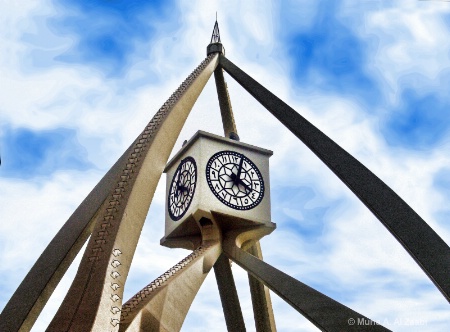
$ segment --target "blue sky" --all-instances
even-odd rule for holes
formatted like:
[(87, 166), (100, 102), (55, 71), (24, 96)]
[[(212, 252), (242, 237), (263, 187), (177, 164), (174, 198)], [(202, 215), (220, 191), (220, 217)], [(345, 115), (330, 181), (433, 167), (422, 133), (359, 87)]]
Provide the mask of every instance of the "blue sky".
[[(152, 116), (191, 71), (204, 59), (217, 11), (222, 40), (228, 58), (290, 105), (373, 171), (415, 209), (446, 242), (450, 244), (449, 204), (450, 200), (450, 98), (448, 91), (450, 80), (450, 3), (434, 1), (280, 1), (55, 1), (0, 3), (0, 150), (2, 161), (0, 168), (1, 205), (0, 210), (0, 252), (2, 256), (0, 304), (1, 309), (47, 244), (81, 201), (140, 132)], [(321, 162), (228, 76), (226, 76), (241, 141), (275, 151), (271, 161), (272, 218), (278, 228), (262, 242), (264, 258), (269, 263), (395, 331), (424, 331), (443, 331), (450, 322), (449, 305), (421, 270), (381, 224)], [(162, 177), (144, 227), (125, 291), (127, 298), (189, 253), (183, 250), (171, 250), (158, 246), (163, 233), (165, 195)], [(214, 277), (212, 273), (206, 280), (187, 317), (182, 331), (226, 331)], [(218, 103), (212, 79), (196, 103), (175, 147), (174, 152), (199, 129), (222, 135)], [(316, 331), (312, 325), (272, 293), (276, 323), (279, 331)], [(67, 272), (32, 331), (43, 331), (60, 303), (76, 271), (76, 265)], [(248, 331), (254, 330), (246, 273), (233, 264)]]

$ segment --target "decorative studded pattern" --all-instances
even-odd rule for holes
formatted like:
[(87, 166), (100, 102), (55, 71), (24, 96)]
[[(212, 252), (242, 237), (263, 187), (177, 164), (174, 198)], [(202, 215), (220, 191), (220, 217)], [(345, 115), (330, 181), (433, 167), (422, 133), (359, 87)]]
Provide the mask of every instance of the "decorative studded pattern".
[[(127, 207), (140, 209), (138, 213), (143, 213), (148, 202), (137, 198), (129, 201), (135, 187), (137, 193), (155, 190), (152, 186), (144, 188), (145, 184), (141, 182), (136, 187), (136, 182), (144, 164), (148, 159), (150, 167), (154, 157), (158, 166), (162, 166), (169, 156), (169, 146), (160, 131), (169, 119), (169, 127), (177, 120), (173, 111), (177, 111), (184, 116), (188, 115), (190, 108), (206, 82), (217, 60), (217, 55), (211, 55), (206, 58), (183, 82), (156, 113), (148, 124), (126, 152), (115, 169), (115, 181), (109, 190), (109, 194), (103, 202), (102, 206), (97, 215), (93, 231), (75, 279), (66, 297), (49, 326), (49, 331), (67, 331), (75, 320), (79, 331), (95, 330), (104, 331), (111, 329), (117, 330), (117, 321), (120, 317), (120, 310), (122, 302), (123, 290), (133, 252), (132, 246), (136, 245), (139, 236), (138, 227), (142, 226), (144, 218), (133, 221), (131, 217), (125, 215)], [(153, 182), (161, 175), (158, 171), (148, 168), (143, 171), (150, 172), (149, 179)], [(135, 223), (136, 228), (125, 227), (122, 223)], [(176, 133), (168, 139), (173, 143)], [(154, 153), (150, 151), (150, 147), (156, 147)], [(161, 148), (161, 153), (158, 152), (157, 145)], [(102, 312), (97, 314), (97, 309)]]
[(121, 319), (119, 320), (123, 321), (131, 314), (136, 311), (140, 309), (140, 304), (149, 296), (155, 292), (158, 288), (163, 286), (168, 280), (178, 274), (197, 258), (203, 255), (213, 245), (209, 245), (201, 246), (195, 250), (189, 255), (170, 269), (150, 283), (150, 284), (145, 287), (122, 306)]

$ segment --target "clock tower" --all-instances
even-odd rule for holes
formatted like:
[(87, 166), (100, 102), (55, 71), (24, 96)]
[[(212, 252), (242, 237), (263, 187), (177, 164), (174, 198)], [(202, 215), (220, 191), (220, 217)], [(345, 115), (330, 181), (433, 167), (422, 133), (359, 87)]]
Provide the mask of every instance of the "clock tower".
[[(55, 288), (74, 258), (86, 242), (85, 250), (72, 284), (46, 331), (108, 331), (121, 332), (144, 331), (180, 331), (191, 304), (209, 272), (214, 271), (228, 331), (242, 332), (246, 329), (230, 264), (231, 260), (248, 272), (256, 331), (276, 331), (269, 292), (269, 288), (322, 331), (390, 331), (379, 324), (263, 261), (259, 239), (273, 231), (276, 225), (271, 222), (269, 167), (271, 151), (240, 142), (223, 73), (224, 70), (244, 88), (328, 166), (376, 216), (427, 274), (446, 298), (450, 302), (450, 248), (418, 214), (378, 177), (297, 112), (225, 57), (225, 49), (221, 43), (218, 25), (216, 21), (206, 57), (183, 82), (159, 109), (135, 140), (76, 209), (36, 262), (0, 314), (0, 331), (29, 331)], [(167, 247), (192, 249), (191, 253), (144, 287), (128, 300), (123, 302), (124, 290), (130, 267), (146, 216), (163, 169), (166, 174), (165, 234), (160, 243)], [(183, 125), (200, 93), (213, 73), (215, 81), (225, 137), (198, 131), (168, 163), (169, 157)], [(363, 321), (365, 326), (353, 323)]]
[(168, 163), (164, 171), (167, 175), (166, 184), (166, 193), (165, 235), (161, 241), (161, 245), (191, 249), (195, 248), (202, 242), (202, 228), (207, 224), (217, 226), (220, 232), (241, 229), (257, 226), (264, 230), (259, 237), (269, 233), (275, 228), (275, 224), (271, 222), (270, 198), (269, 161), (272, 151), (202, 131), (198, 131)]

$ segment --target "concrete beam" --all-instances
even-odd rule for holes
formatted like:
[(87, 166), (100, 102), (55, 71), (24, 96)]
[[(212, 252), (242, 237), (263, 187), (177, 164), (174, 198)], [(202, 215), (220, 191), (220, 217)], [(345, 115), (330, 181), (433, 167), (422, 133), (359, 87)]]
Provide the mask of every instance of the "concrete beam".
[[(267, 289), (256, 279), (249, 274), (249, 282), (255, 321), (256, 329), (257, 332), (276, 331), (275, 323), (270, 299), (270, 295)], [(219, 102), (224, 132), (225, 137), (237, 139), (239, 138), (237, 129), (234, 118), (227, 86), (224, 77), (222, 68), (218, 67), (214, 72), (215, 79)], [(262, 255), (259, 241), (257, 241), (250, 249), (252, 254), (262, 259)], [(228, 323), (228, 320), (235, 322), (236, 320), (231, 317), (227, 319), (227, 311), (225, 311), (225, 316)], [(237, 331), (229, 327), (227, 328), (232, 331)], [(224, 301), (222, 298), (222, 304), (224, 307)], [(232, 277), (231, 273), (228, 277)], [(221, 289), (219, 284), (219, 290)]]
[(190, 307), (201, 285), (222, 251), (220, 241), (210, 241), (204, 243), (191, 254), (144, 288), (123, 305), (121, 311), (119, 332), (163, 331), (176, 332), (180, 330)]
[(322, 331), (338, 332), (345, 331), (352, 332), (371, 331), (384, 332), (389, 330), (366, 317), (293, 278), (241, 249), (236, 246), (235, 238), (229, 237), (224, 240), (223, 249), (227, 256), (256, 278), (284, 300)]
[[(259, 332), (276, 332), (276, 328), (272, 305), (270, 295), (269, 289), (261, 282), (256, 278), (249, 273), (248, 276), (253, 308), (256, 331)], [(262, 252), (260, 242), (256, 241), (254, 245), (247, 249), (247, 252), (261, 260), (263, 260)]]
[(46, 248), (21, 283), (8, 302), (0, 315), (0, 331), (29, 331), (33, 325), (59, 282), (91, 233), (98, 216), (98, 212), (106, 207), (106, 198), (111, 195), (116, 183), (116, 178), (126, 166), (128, 157), (136, 141), (117, 161), (88, 195), (77, 208)]
[(230, 99), (227, 86), (223, 74), (223, 69), (219, 67), (214, 71), (214, 74), (219, 103), (224, 132), (225, 137), (230, 138), (230, 134), (233, 135), (233, 134), (238, 135), (233, 113)]
[[(211, 55), (189, 76), (156, 114), (142, 133), (77, 209), (46, 249), (41, 256), (4, 309), (0, 317), (0, 331), (29, 331), (52, 292), (85, 241), (92, 232), (91, 238), (76, 277), (62, 305), (47, 331), (86, 331), (92, 328), (100, 330), (112, 330), (110, 313), (111, 301), (116, 305), (121, 305), (121, 295), (140, 231), (157, 183), (174, 143), (189, 112), (204, 86), (217, 65), (217, 55)], [(120, 287), (111, 295), (110, 278)]]
[(246, 330), (244, 321), (238, 296), (229, 260), (226, 255), (222, 253), (215, 264), (214, 267), (215, 274), (225, 318), (228, 331), (239, 332), (245, 332)]
[(159, 110), (141, 134), (128, 157), (127, 165), (116, 179), (114, 191), (109, 197), (107, 208), (99, 212), (99, 217), (73, 282), (63, 302), (46, 331), (118, 331), (118, 326), (114, 324), (121, 314), (112, 308), (121, 307), (124, 286), (140, 234), (157, 185), (179, 133), (194, 103), (217, 65), (217, 55), (212, 55), (203, 61)]
[(124, 286), (139, 237), (156, 187), (174, 144), (191, 109), (207, 81), (217, 66), (217, 55), (211, 55), (203, 61), (181, 85), (155, 115), (140, 136), (128, 157), (128, 162), (117, 178), (113, 193), (107, 199), (108, 203), (107, 208), (99, 212), (99, 216), (74, 280), (63, 302), (46, 331), (118, 331), (118, 326), (114, 324), (120, 317), (120, 313), (112, 308), (121, 307)]
[(370, 210), (407, 251), (442, 293), (450, 303), (450, 248), (442, 239), (420, 216), (387, 185), (361, 163), (299, 114), (293, 109), (223, 56), (220, 54), (220, 65), (229, 74), (283, 124), (328, 166)]

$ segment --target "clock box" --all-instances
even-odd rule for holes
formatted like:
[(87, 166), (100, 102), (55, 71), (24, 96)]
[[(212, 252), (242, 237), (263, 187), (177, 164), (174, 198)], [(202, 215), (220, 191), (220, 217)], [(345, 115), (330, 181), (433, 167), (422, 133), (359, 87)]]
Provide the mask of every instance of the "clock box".
[(205, 223), (213, 221), (219, 227), (221, 232), (239, 229), (248, 229), (254, 226), (266, 226), (273, 231), (275, 225), (271, 221), (269, 172), (269, 161), (272, 151), (268, 150), (202, 131), (198, 131), (168, 163), (164, 171), (166, 175), (165, 235), (161, 240), (162, 245), (170, 247), (179, 247), (191, 249), (202, 240), (200, 227)]

